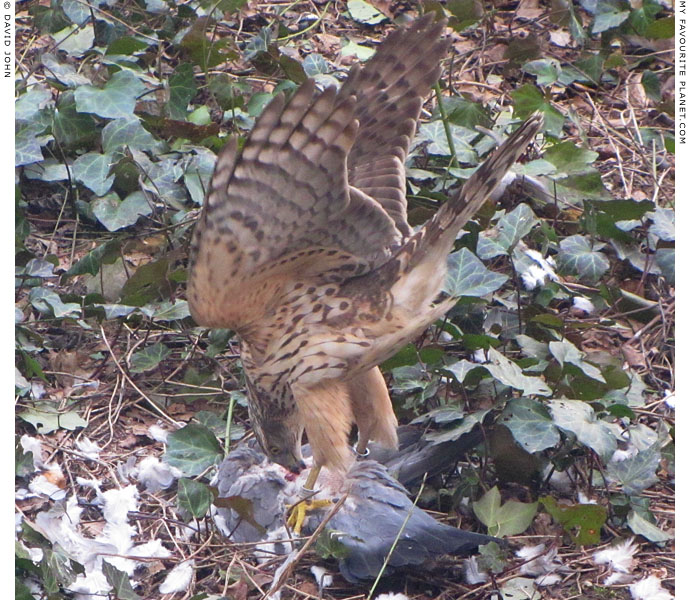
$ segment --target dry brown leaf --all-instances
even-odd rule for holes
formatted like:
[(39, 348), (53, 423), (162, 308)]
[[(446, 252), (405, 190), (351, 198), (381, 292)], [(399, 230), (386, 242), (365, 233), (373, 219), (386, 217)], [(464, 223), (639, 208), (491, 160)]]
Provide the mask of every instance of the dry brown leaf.
[(646, 367), (645, 355), (639, 350), (630, 345), (625, 345), (621, 347), (622, 353), (628, 365), (632, 367)]

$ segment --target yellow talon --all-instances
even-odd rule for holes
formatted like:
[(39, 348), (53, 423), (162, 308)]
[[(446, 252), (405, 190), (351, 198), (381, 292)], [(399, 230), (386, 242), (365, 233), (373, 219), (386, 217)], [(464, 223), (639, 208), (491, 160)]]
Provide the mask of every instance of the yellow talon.
[(298, 536), (301, 534), (301, 530), (308, 511), (315, 510), (334, 504), (330, 499), (317, 499), (315, 500), (303, 500), (297, 503), (290, 512), (287, 522), (287, 525), (293, 529), (294, 533)]

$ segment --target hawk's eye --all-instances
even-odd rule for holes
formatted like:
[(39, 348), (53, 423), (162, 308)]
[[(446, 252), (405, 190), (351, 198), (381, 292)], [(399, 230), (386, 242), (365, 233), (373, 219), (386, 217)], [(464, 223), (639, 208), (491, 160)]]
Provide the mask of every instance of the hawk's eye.
[(279, 447), (274, 445), (269, 448), (269, 451), (271, 455), (276, 455), (280, 453), (280, 449)]

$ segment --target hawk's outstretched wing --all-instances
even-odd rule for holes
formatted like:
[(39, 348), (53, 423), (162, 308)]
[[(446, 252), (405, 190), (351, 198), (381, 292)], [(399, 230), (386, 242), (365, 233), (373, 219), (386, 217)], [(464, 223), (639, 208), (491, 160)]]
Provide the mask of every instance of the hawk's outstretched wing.
[(404, 163), (414, 134), (424, 98), (441, 74), (440, 60), (446, 53), (450, 41), (440, 38), (446, 22), (433, 23), (433, 14), (428, 14), (405, 29), (398, 29), (388, 36), (382, 46), (362, 69), (358, 64), (352, 67), (340, 94), (356, 96), (354, 116), (359, 123), (359, 129), (348, 158), (349, 183), (376, 199), (391, 217), (405, 238), (411, 233), (407, 220), (407, 207)]
[[(319, 283), (342, 280), (372, 270), (386, 261), (411, 232), (406, 220), (405, 181), (403, 164), (424, 96), (439, 73), (438, 65), (447, 43), (437, 40), (443, 24), (433, 24), (430, 14), (403, 33), (395, 31), (367, 67), (354, 69), (339, 93), (333, 87), (319, 93), (311, 79), (303, 84), (288, 102), (280, 93), (263, 112), (241, 152), (234, 139), (220, 152), (202, 215), (194, 233), (189, 291), (190, 307), (197, 323), (240, 330), (262, 318), (290, 282), (300, 278)], [(414, 54), (401, 50), (400, 43), (417, 43)]]

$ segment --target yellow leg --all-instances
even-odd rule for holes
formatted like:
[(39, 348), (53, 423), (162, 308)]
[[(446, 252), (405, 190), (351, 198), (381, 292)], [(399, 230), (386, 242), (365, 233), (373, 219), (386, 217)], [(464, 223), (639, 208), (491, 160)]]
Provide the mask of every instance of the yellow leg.
[(314, 492), (315, 484), (318, 477), (321, 469), (321, 465), (314, 465), (310, 471), (307, 480), (302, 488), (308, 493)]
[(332, 501), (328, 499), (318, 499), (314, 500), (302, 500), (295, 505), (291, 512), (287, 521), (287, 525), (293, 529), (294, 533), (298, 536), (301, 534), (301, 530), (308, 511), (318, 509), (332, 504)]
[[(306, 517), (306, 513), (310, 510), (315, 510), (333, 503), (329, 500), (314, 500), (304, 499), (297, 503), (291, 511), (287, 521), (287, 525), (292, 528), (296, 535), (300, 535), (303, 524)], [(315, 484), (321, 469), (320, 465), (314, 465), (310, 471), (302, 490), (305, 495), (310, 495), (314, 493)]]

